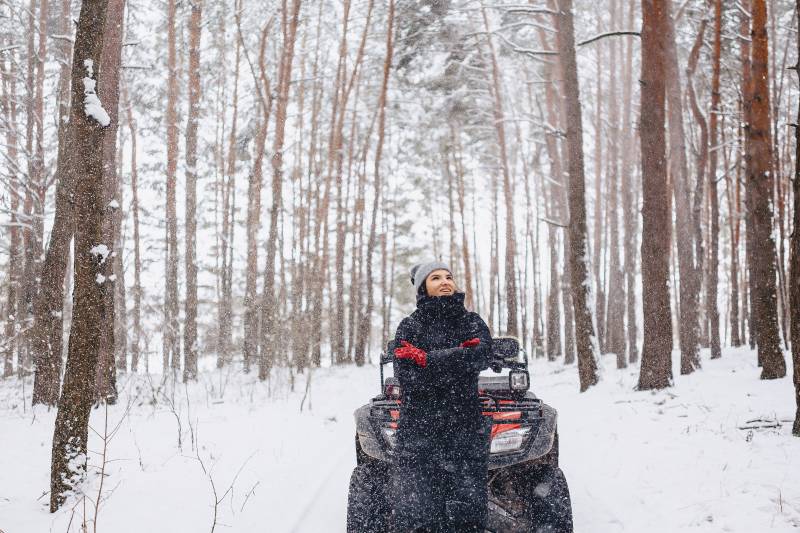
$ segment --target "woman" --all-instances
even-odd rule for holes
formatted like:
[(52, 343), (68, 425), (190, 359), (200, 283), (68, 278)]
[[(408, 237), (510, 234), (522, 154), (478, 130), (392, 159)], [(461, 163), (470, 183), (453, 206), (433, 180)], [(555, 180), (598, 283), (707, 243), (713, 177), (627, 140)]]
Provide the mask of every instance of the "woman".
[(491, 422), (482, 415), (478, 392), (478, 374), (489, 365), (492, 341), (488, 328), (480, 316), (464, 308), (464, 293), (457, 291), (450, 268), (446, 264), (434, 262), (415, 266), (410, 273), (417, 293), (417, 310), (399, 323), (394, 342), (394, 373), (400, 383), (402, 396), (397, 434), (396, 457), (392, 479), (393, 524), (396, 532), (456, 532), (483, 531), (487, 513), (487, 468)]

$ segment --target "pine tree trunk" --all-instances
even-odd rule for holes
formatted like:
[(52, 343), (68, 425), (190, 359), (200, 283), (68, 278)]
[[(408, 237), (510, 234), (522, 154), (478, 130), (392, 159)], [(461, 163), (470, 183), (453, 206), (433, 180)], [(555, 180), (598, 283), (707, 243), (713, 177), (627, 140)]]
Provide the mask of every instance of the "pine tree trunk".
[[(18, 164), (17, 151), (17, 135), (15, 127), (7, 127), (5, 133), (8, 167), (10, 172), (9, 181), (10, 214), (9, 221), (9, 241), (7, 275), (8, 299), (5, 306), (4, 327), (4, 339), (2, 343), (3, 359), (3, 370), (2, 377), (7, 378), (13, 374), (13, 355), (18, 342), (16, 336), (18, 320), (17, 306), (21, 290), (23, 260), (21, 246), (21, 237), (18, 218), (20, 186), (16, 168)], [(8, 124), (16, 124), (17, 111), (16, 94), (16, 79), (7, 62), (7, 56), (12, 66), (14, 62), (13, 50), (0, 56), (0, 68), (2, 75), (2, 112), (4, 121)], [(56, 386), (55, 399), (49, 404), (54, 405), (58, 394)]]
[[(386, 108), (389, 80), (391, 69), (393, 50), (394, 0), (389, 0), (386, 35), (386, 52), (383, 69), (383, 76), (378, 105), (378, 137), (373, 166), (374, 182), (373, 201), (369, 237), (367, 246), (366, 259), (367, 301), (364, 316), (359, 323), (355, 355), (355, 361), (357, 365), (363, 365), (366, 359), (364, 352), (368, 341), (374, 302), (373, 287), (374, 289), (373, 276), (372, 257), (376, 239), (377, 215), (381, 199), (382, 182), (380, 168), (385, 136), (386, 122)], [(370, 1), (370, 10), (371, 12), (372, 1)]]
[[(626, 295), (626, 310), (627, 358), (629, 363), (636, 363), (639, 357), (638, 352), (638, 339), (636, 294), (635, 287), (636, 283), (637, 249), (636, 242), (639, 213), (637, 195), (634, 190), (635, 184), (633, 164), (635, 148), (635, 139), (632, 126), (633, 122), (632, 111), (633, 39), (628, 36), (626, 45), (623, 90), (623, 142), (624, 150), (622, 160), (621, 188), (623, 210), (629, 215), (624, 217), (624, 264)], [(634, 27), (635, 0), (630, 0), (628, 10), (628, 27)]]
[(465, 197), (465, 173), (462, 161), (463, 153), (461, 144), (458, 138), (458, 133), (451, 126), (451, 135), (455, 148), (454, 159), (457, 183), (458, 203), (459, 214), (461, 223), (461, 253), (463, 262), (464, 276), (464, 281), (463, 286), (465, 293), (465, 307), (470, 310), (474, 309), (474, 287), (473, 285), (469, 243), (466, 224)]
[(571, 364), (575, 362), (576, 341), (575, 336), (574, 312), (571, 302), (571, 297), (572, 285), (570, 277), (570, 269), (568, 268), (569, 256), (571, 248), (569, 240), (569, 235), (565, 234), (563, 241), (563, 249), (565, 266), (561, 284), (562, 298), (562, 302), (564, 313), (563, 323), (564, 339), (564, 364)]
[(185, 137), (186, 162), (185, 191), (185, 289), (183, 342), (184, 354), (183, 381), (197, 380), (198, 349), (197, 330), (198, 300), (196, 242), (197, 220), (197, 142), (201, 92), (200, 52), (203, 0), (192, 0), (188, 28), (189, 33), (188, 88), (188, 113)]
[(262, 311), (261, 350), (259, 357), (259, 379), (263, 380), (267, 378), (279, 352), (276, 334), (276, 317), (278, 303), (275, 298), (275, 259), (277, 248), (278, 217), (282, 198), (283, 168), (283, 150), (287, 112), (289, 88), (301, 0), (293, 0), (290, 14), (288, 8), (287, 0), (283, 1), (281, 28), (283, 36), (283, 47), (281, 55), (278, 81), (273, 152), (271, 163), (273, 172), (272, 189), (272, 207), (270, 213), (270, 225), (267, 246), (267, 259), (264, 278), (264, 294)]
[[(221, 266), (218, 274), (220, 279), (220, 291), (218, 307), (217, 368), (221, 368), (230, 362), (232, 357), (232, 328), (233, 314), (232, 291), (232, 262), (235, 203), (235, 188), (238, 154), (236, 141), (238, 133), (239, 78), (240, 70), (241, 42), (237, 38), (235, 50), (233, 90), (232, 103), (232, 120), (228, 135), (227, 158), (223, 173), (223, 178), (221, 183), (222, 209), (220, 248)], [(237, 0), (234, 7), (235, 13), (239, 13), (241, 8), (241, 0)]]
[[(742, 73), (742, 111), (745, 177), (745, 252), (746, 272), (742, 272), (746, 279), (744, 297), (747, 302), (747, 322), (750, 348), (754, 350), (758, 342), (759, 314), (755, 300), (754, 285), (755, 276), (753, 270), (755, 263), (753, 256), (754, 243), (753, 226), (753, 219), (749, 214), (752, 209), (753, 198), (749, 178), (752, 174), (752, 158), (748, 156), (751, 149), (752, 117), (752, 92), (753, 88), (751, 56), (751, 45), (752, 39), (748, 38), (751, 34), (750, 26), (751, 22), (751, 0), (742, 0), (742, 10), (739, 10), (740, 24), (740, 42)], [(758, 356), (758, 365), (762, 367), (761, 354), (759, 351)]]
[[(114, 241), (117, 245), (119, 252), (114, 257), (113, 271), (115, 279), (114, 302), (115, 315), (114, 326), (114, 339), (116, 368), (118, 372), (127, 373), (128, 365), (127, 361), (129, 336), (128, 330), (127, 303), (125, 273), (123, 262), (123, 253), (125, 246), (122, 229), (124, 214), (122, 199), (124, 198), (122, 177), (123, 173), (123, 134), (118, 125), (117, 134), (117, 153), (116, 162), (118, 179), (115, 195), (120, 206), (114, 213)], [(118, 78), (118, 91), (121, 86)]]
[[(793, 203), (793, 231), (791, 236), (789, 284), (791, 317), (791, 328), (793, 372), (793, 380), (795, 391), (796, 413), (792, 433), (795, 437), (800, 437), (800, 128), (795, 126), (795, 162), (794, 177), (792, 181)], [(795, 70), (800, 81), (800, 33), (798, 33), (797, 41), (798, 59)], [(798, 103), (797, 125), (800, 125), (800, 103)], [(797, 12), (800, 13), (800, 0), (797, 0), (796, 5)]]
[[(664, 4), (664, 26), (665, 64), (666, 97), (668, 102), (669, 148), (669, 175), (672, 181), (676, 216), (675, 219), (678, 268), (680, 280), (679, 291), (679, 334), (681, 354), (680, 374), (688, 374), (700, 367), (698, 344), (699, 324), (699, 295), (702, 258), (702, 242), (695, 242), (693, 235), (694, 228), (698, 223), (699, 212), (691, 210), (689, 175), (686, 157), (686, 143), (684, 131), (681, 77), (678, 65), (677, 48), (671, 10), (672, 0), (667, 0)], [(699, 199), (695, 199), (695, 205), (699, 205)]]
[(586, 223), (585, 184), (583, 155), (582, 124), (573, 21), (572, 0), (558, 0), (557, 30), (557, 40), (564, 81), (563, 85), (566, 114), (566, 137), (568, 160), (569, 188), (569, 210), (570, 216), (569, 229), (570, 249), (569, 266), (572, 285), (572, 300), (575, 318), (576, 345), (577, 349), (580, 386), (582, 392), (598, 382), (596, 351), (591, 313), (588, 306), (589, 296), (589, 286), (586, 247), (587, 230)]
[[(556, 228), (551, 224), (548, 228), (548, 247), (550, 251), (550, 285), (548, 297), (547, 312), (547, 355), (549, 361), (555, 361), (562, 353), (560, 330), (561, 332), (561, 326), (560, 321), (561, 313), (559, 305), (559, 298), (561, 291), (560, 286), (560, 281), (558, 273), (559, 269), (558, 245), (557, 241)], [(554, 199), (558, 194), (551, 190), (550, 197), (550, 203), (552, 207), (555, 203)], [(551, 214), (556, 216), (556, 210), (551, 207)]]
[(754, 314), (758, 314), (758, 351), (762, 366), (761, 379), (774, 379), (784, 377), (786, 373), (785, 361), (781, 350), (778, 325), (776, 283), (776, 255), (775, 244), (772, 234), (772, 209), (771, 202), (774, 177), (771, 172), (772, 146), (769, 115), (768, 48), (766, 23), (767, 9), (765, 0), (752, 0), (752, 94), (750, 133), (750, 146), (746, 157), (750, 160), (750, 173), (747, 178), (751, 200), (747, 213), (752, 221), (753, 232), (752, 270)]
[[(504, 267), (506, 311), (506, 329), (505, 334), (516, 337), (519, 333), (516, 273), (516, 241), (513, 198), (514, 194), (506, 141), (501, 74), (497, 59), (497, 55), (491, 34), (489, 34), (487, 41), (491, 61), (493, 106), (494, 124), (497, 136), (500, 161), (503, 177), (503, 192), (505, 207), (505, 258)], [(482, 8), (483, 21), (487, 32), (489, 32), (489, 26), (485, 8)]]
[[(70, 254), (69, 246), (73, 236), (73, 209), (70, 199), (74, 194), (74, 184), (68, 181), (66, 154), (71, 153), (71, 148), (67, 146), (68, 116), (69, 110), (71, 45), (67, 42), (62, 49), (62, 65), (59, 78), (59, 86), (67, 95), (60, 94), (59, 118), (58, 147), (56, 163), (56, 206), (53, 224), (40, 276), (39, 291), (34, 307), (34, 324), (31, 333), (31, 346), (36, 367), (32, 400), (32, 404), (56, 405), (58, 400), (62, 363), (64, 319), (62, 309), (65, 303), (65, 277)], [(61, 31), (67, 32), (71, 30), (68, 19), (67, 24), (61, 26)], [(66, 1), (62, 6), (62, 14), (70, 8)], [(16, 148), (16, 141), (9, 141), (9, 146)]]
[(255, 142), (255, 160), (248, 181), (247, 224), (246, 228), (247, 250), (246, 285), (244, 303), (245, 310), (244, 314), (243, 365), (244, 371), (248, 373), (253, 363), (259, 361), (259, 330), (260, 304), (257, 292), (258, 258), (258, 248), (257, 239), (260, 226), (261, 212), (261, 197), (263, 174), (263, 160), (273, 100), (270, 80), (267, 76), (265, 58), (267, 37), (272, 20), (264, 26), (261, 33), (258, 63), (259, 69), (259, 107), (261, 114)]
[(165, 375), (170, 367), (175, 371), (180, 367), (180, 345), (178, 319), (178, 267), (176, 197), (176, 191), (178, 148), (178, 108), (179, 102), (176, 39), (176, 0), (168, 0), (167, 7), (168, 74), (167, 89), (166, 134), (167, 163), (166, 168), (166, 249), (163, 347), (163, 370)]
[(709, 125), (709, 142), (712, 148), (709, 155), (709, 189), (711, 226), (710, 231), (707, 299), (708, 313), (710, 322), (711, 336), (710, 342), (712, 359), (721, 357), (720, 320), (717, 302), (717, 295), (719, 264), (719, 207), (717, 187), (717, 169), (718, 153), (717, 128), (720, 111), (720, 90), (722, 11), (722, 0), (714, 0), (714, 39), (712, 49), (712, 69), (711, 102)]
[(142, 334), (141, 314), (142, 302), (141, 272), (142, 268), (140, 242), (138, 183), (138, 165), (136, 157), (137, 149), (137, 130), (136, 123), (133, 117), (131, 101), (126, 90), (127, 86), (122, 84), (122, 94), (126, 111), (126, 118), (130, 132), (131, 144), (131, 170), (131, 212), (133, 225), (134, 269), (134, 281), (132, 289), (134, 302), (133, 307), (133, 338), (131, 344), (131, 372), (138, 372)]
[[(594, 131), (595, 129), (594, 164), (595, 181), (594, 196), (593, 245), (591, 249), (593, 277), (595, 292), (595, 310), (596, 336), (600, 354), (605, 354), (605, 296), (603, 288), (602, 255), (603, 246), (602, 239), (602, 187), (603, 181), (602, 177), (603, 145), (602, 140), (604, 136), (602, 129), (603, 93), (603, 69), (597, 69), (596, 78), (596, 105)], [(597, 64), (603, 64), (602, 47), (597, 46), (596, 51)]]
[[(613, 40), (610, 44), (610, 54), (609, 63), (612, 67), (609, 71), (609, 129), (607, 150), (609, 165), (608, 177), (609, 221), (609, 276), (608, 307), (606, 323), (606, 351), (616, 354), (617, 368), (625, 368), (627, 364), (624, 327), (625, 307), (625, 281), (620, 258), (619, 215), (619, 147), (622, 139), (619, 124), (620, 120), (617, 90), (617, 78), (615, 70), (617, 64), (617, 43)], [(612, 20), (617, 20), (617, 1), (613, 0), (611, 8)]]
[(104, 287), (105, 306), (109, 319), (101, 323), (101, 343), (95, 382), (95, 400), (115, 404), (117, 399), (116, 380), (116, 348), (115, 331), (116, 315), (114, 307), (116, 292), (116, 280), (114, 264), (122, 252), (119, 242), (114, 239), (117, 233), (116, 227), (121, 209), (122, 198), (118, 197), (117, 152), (116, 146), (118, 127), (119, 105), (119, 85), (125, 0), (108, 0), (107, 19), (104, 28), (103, 47), (101, 61), (103, 72), (98, 84), (98, 91), (111, 120), (106, 130), (103, 142), (103, 177), (104, 193), (103, 242), (107, 244), (111, 250)]
[(643, 23), (641, 36), (642, 44), (641, 104), (640, 133), (642, 161), (643, 223), (641, 252), (642, 256), (642, 285), (644, 320), (644, 340), (638, 388), (642, 390), (666, 388), (672, 384), (671, 354), (672, 346), (672, 328), (670, 312), (669, 277), (669, 232), (664, 231), (670, 224), (665, 146), (665, 46), (666, 19), (668, 12), (665, 0), (642, 0)]
[(73, 313), (63, 391), (58, 404), (52, 448), (50, 511), (55, 513), (64, 501), (68, 491), (78, 488), (85, 477), (89, 418), (92, 403), (96, 368), (100, 350), (101, 334), (97, 324), (109, 318), (105, 294), (110, 288), (109, 284), (97, 282), (110, 271), (108, 258), (109, 246), (104, 250), (97, 243), (103, 243), (103, 217), (105, 213), (102, 164), (104, 129), (84, 111), (84, 89), (92, 87), (84, 82), (88, 77), (96, 81), (95, 72), (102, 72), (100, 61), (108, 0), (83, 0), (78, 22), (72, 66), (72, 102), (69, 121), (68, 144), (80, 157), (69, 158), (66, 171), (75, 184), (75, 216), (81, 222), (75, 229), (75, 280)]

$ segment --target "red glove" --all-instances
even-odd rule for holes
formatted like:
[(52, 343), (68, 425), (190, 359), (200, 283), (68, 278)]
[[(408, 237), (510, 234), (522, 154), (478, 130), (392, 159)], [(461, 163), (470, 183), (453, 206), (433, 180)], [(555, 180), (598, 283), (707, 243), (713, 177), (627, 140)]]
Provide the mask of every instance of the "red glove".
[(469, 340), (465, 341), (460, 344), (460, 347), (465, 348), (472, 348), (477, 346), (481, 343), (479, 338), (474, 338)]
[(427, 364), (426, 352), (412, 345), (406, 341), (401, 341), (402, 347), (396, 349), (394, 353), (397, 358), (402, 359), (410, 359), (420, 367), (425, 368)]

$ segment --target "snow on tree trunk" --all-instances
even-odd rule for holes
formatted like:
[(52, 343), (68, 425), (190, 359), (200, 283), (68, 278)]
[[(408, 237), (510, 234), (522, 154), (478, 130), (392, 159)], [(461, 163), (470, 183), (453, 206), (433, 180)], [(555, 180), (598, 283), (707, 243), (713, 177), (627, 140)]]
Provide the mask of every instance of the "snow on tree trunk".
[(105, 129), (85, 113), (80, 103), (84, 98), (83, 78), (87, 73), (83, 62), (91, 58), (99, 66), (103, 42), (105, 16), (109, 0), (84, 0), (78, 22), (73, 58), (72, 75), (72, 103), (69, 122), (70, 152), (66, 155), (69, 178), (75, 180), (75, 215), (81, 222), (75, 230), (75, 279), (73, 312), (63, 390), (59, 400), (52, 446), (50, 509), (54, 513), (65, 500), (70, 491), (78, 488), (85, 476), (89, 417), (93, 396), (96, 367), (101, 347), (102, 338), (98, 324), (110, 318), (105, 293), (112, 288), (101, 278), (108, 257), (101, 252), (105, 209), (104, 200), (102, 158)]

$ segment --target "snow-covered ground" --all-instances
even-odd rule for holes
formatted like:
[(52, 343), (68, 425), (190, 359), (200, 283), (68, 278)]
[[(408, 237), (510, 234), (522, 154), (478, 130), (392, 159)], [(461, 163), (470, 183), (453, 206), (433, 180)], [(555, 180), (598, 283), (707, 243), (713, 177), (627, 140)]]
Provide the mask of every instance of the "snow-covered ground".
[[(317, 369), (312, 376), (309, 396), (303, 401), (307, 376), (297, 376), (293, 392), (287, 375), (277, 375), (267, 384), (234, 371), (210, 371), (189, 388), (139, 376), (120, 380), (121, 399), (118, 405), (93, 411), (90, 459), (94, 474), (85, 487), (86, 498), (74, 498), (56, 515), (47, 513), (50, 449), (55, 412), (22, 406), (23, 383), (17, 380), (0, 382), (0, 530), (7, 533), (79, 531), (82, 520), (91, 521), (99, 491), (105, 419), (113, 436), (108, 444), (97, 531), (118, 533), (211, 531), (215, 518), (217, 532), (344, 532), (348, 478), (354, 464), (352, 411), (378, 389), (378, 373), (376, 367)], [(800, 527), (800, 439), (790, 436), (794, 408), (791, 379), (760, 382), (753, 352), (729, 349), (719, 361), (704, 360), (704, 369), (689, 377), (676, 375), (676, 387), (655, 393), (634, 391), (637, 369), (615, 370), (613, 356), (604, 357), (605, 371), (601, 385), (579, 395), (576, 368), (537, 360), (532, 367), (534, 390), (558, 410), (562, 466), (571, 487), (576, 528), (579, 533), (644, 532), (789, 532)], [(739, 429), (755, 418), (779, 422), (778, 428)], [(29, 402), (30, 378), (24, 383), (24, 394)]]

